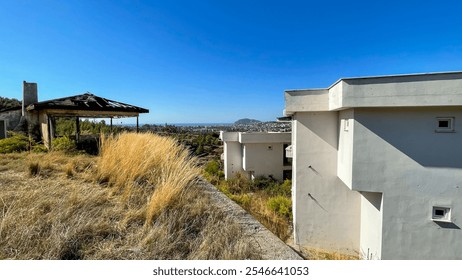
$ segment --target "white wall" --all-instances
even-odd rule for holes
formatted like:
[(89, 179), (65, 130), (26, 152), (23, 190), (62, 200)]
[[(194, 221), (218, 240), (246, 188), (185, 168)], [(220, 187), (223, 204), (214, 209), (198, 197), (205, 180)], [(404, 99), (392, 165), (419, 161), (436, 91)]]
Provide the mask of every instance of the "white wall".
[(279, 181), (283, 181), (283, 173), (284, 167), (283, 160), (284, 154), (283, 143), (259, 143), (257, 144), (251, 143), (244, 144), (243, 169), (248, 172), (252, 172), (255, 177), (262, 176), (269, 177), (270, 175)]
[[(341, 99), (335, 102), (331, 102), (330, 110), (337, 110), (342, 108), (375, 107), (398, 107), (421, 106), (441, 106), (462, 105), (462, 73), (440, 73), (442, 74), (422, 75), (413, 75), (382, 77), (368, 78), (342, 79), (338, 84), (341, 84)], [(336, 90), (336, 85), (329, 90)]]
[(242, 164), (242, 148), (240, 142), (234, 142), (230, 141), (228, 142), (224, 142), (224, 167), (225, 179), (229, 179), (234, 177), (239, 172), (243, 173), (244, 171)]
[[(354, 190), (374, 192), (383, 192), (382, 215), (382, 259), (459, 259), (462, 255), (462, 206), (462, 109), (453, 107), (429, 107), (427, 108), (395, 108), (355, 109), (353, 168), (352, 185)], [(431, 220), (432, 206), (452, 206), (452, 223), (437, 223)], [(455, 133), (435, 133), (436, 122), (435, 117), (455, 116)]]
[(374, 260), (382, 257), (381, 251), (382, 241), (382, 193), (361, 192), (361, 219), (360, 242), (360, 257), (364, 259)]
[(344, 110), (339, 112), (339, 138), (337, 174), (340, 179), (351, 189), (352, 187), (352, 172), (353, 156), (353, 152), (354, 119), (354, 109)]
[(311, 113), (298, 113), (293, 116), (293, 123), (292, 144), (294, 149), (293, 166), (293, 202), (294, 224), (294, 236), (296, 244), (346, 253), (352, 253), (359, 252), (360, 210), (361, 205), (359, 193), (351, 191), (337, 176), (338, 123), (339, 119), (338, 112), (315, 112)]

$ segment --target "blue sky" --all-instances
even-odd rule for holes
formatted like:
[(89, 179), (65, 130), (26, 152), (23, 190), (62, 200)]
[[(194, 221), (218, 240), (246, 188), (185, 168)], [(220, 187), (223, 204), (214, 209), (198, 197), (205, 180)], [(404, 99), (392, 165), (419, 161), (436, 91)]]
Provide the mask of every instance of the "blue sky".
[(269, 121), (281, 116), (284, 105), (283, 90), (290, 89), (327, 87), (342, 77), (366, 76), (462, 70), (462, 3), (458, 1), (245, 1), (238, 0), (204, 1), (47, 1), (0, 1), (0, 95), (21, 99), (22, 81), (37, 82), (40, 101), (89, 92), (103, 97), (148, 108), (151, 112), (140, 117), (141, 123), (231, 122), (246, 117)]

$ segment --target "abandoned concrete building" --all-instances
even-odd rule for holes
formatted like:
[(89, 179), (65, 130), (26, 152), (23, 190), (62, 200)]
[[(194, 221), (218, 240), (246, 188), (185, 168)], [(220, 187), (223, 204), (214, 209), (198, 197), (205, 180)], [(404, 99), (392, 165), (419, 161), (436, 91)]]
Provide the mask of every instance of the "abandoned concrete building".
[(286, 149), (290, 144), (291, 134), (284, 132), (250, 132), (246, 133), (240, 132), (226, 132), (220, 131), (220, 138), (223, 142), (224, 148), (223, 156), (225, 179), (233, 178), (239, 173), (243, 175), (249, 179), (253, 179), (260, 176), (268, 177), (280, 181), (291, 178), (292, 172), (291, 158), (287, 157)]
[(116, 118), (135, 117), (138, 131), (139, 117), (139, 113), (148, 113), (150, 110), (100, 97), (89, 93), (56, 99), (39, 102), (38, 97), (37, 84), (23, 81), (23, 98), (21, 107), (11, 108), (0, 112), (0, 127), (6, 136), (6, 130), (13, 130), (25, 132), (34, 137), (42, 141), (47, 148), (51, 148), (52, 139), (55, 137), (55, 120), (59, 117), (70, 117), (75, 119), (76, 123), (76, 141), (79, 141), (80, 134), (79, 123), (81, 118), (109, 118), (112, 126), (112, 119)]
[(294, 230), (295, 243), (303, 246), (347, 253), (357, 254), (366, 259), (461, 259), (462, 249), (462, 72), (437, 73), (340, 79), (327, 89), (289, 90), (285, 92), (285, 114), (292, 118), (293, 175), (292, 183)]

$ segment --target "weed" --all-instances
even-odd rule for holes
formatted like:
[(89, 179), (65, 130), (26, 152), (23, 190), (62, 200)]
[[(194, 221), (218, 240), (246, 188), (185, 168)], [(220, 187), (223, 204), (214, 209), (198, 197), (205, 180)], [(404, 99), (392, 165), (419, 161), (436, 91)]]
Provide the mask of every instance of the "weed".
[(40, 171), (40, 165), (38, 161), (32, 161), (28, 163), (28, 165), (29, 175), (34, 176), (35, 176), (39, 175)]
[(279, 196), (269, 198), (267, 202), (267, 205), (269, 209), (270, 209), (279, 215), (288, 219), (292, 219), (292, 204), (291, 199), (285, 196), (277, 195)]

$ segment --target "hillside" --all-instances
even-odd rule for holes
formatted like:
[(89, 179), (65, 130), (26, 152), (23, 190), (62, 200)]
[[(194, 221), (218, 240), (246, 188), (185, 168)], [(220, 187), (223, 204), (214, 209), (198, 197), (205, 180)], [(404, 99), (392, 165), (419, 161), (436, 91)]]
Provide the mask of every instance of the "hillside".
[(261, 121), (253, 119), (245, 118), (244, 119), (240, 119), (235, 122), (234, 121), (234, 125), (247, 125), (257, 123), (261, 123)]

